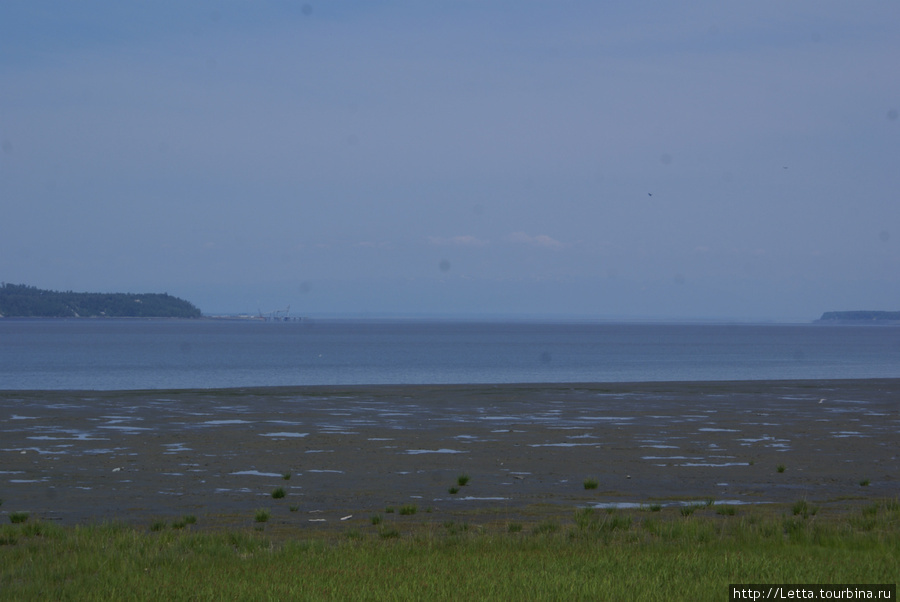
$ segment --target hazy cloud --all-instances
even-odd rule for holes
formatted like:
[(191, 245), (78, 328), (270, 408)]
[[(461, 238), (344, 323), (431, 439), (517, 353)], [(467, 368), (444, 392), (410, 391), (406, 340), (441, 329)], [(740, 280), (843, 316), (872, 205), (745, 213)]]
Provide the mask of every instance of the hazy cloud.
[(506, 236), (504, 240), (511, 243), (518, 243), (542, 247), (555, 248), (565, 246), (561, 242), (547, 235), (541, 234), (533, 236), (527, 234), (523, 232), (514, 232)]

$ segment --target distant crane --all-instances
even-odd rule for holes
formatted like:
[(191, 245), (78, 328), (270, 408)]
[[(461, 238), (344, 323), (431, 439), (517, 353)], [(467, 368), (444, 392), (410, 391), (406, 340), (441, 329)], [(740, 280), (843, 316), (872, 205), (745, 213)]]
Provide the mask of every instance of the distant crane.
[(284, 309), (277, 309), (265, 314), (260, 310), (258, 309), (259, 318), (265, 321), (290, 321), (289, 315), (290, 309), (290, 304)]

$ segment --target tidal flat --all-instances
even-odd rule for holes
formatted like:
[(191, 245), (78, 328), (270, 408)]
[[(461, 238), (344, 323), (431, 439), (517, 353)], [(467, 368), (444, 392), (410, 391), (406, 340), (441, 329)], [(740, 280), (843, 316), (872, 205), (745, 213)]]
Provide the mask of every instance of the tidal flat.
[[(197, 526), (252, 526), (257, 509), (270, 511), (266, 529), (301, 530), (368, 525), (371, 515), (414, 505), (419, 520), (519, 521), (557, 511), (568, 514), (575, 508), (679, 507), (705, 500), (737, 507), (788, 504), (804, 499), (823, 507), (844, 508), (898, 495), (900, 475), (897, 440), (900, 433), (900, 379), (859, 380), (419, 386), (373, 386), (121, 391), (0, 391), (0, 517), (25, 511), (34, 519), (65, 525), (93, 524), (116, 520), (140, 527), (189, 515), (198, 517)], [(280, 487), (284, 496), (271, 496)]]

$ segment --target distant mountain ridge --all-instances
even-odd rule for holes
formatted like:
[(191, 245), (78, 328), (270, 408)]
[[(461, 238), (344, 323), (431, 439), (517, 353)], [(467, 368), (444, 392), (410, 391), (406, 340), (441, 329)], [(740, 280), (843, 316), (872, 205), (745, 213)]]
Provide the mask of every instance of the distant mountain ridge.
[(84, 318), (91, 317), (178, 318), (199, 318), (201, 314), (200, 310), (188, 301), (163, 293), (134, 294), (130, 293), (78, 293), (70, 291), (64, 292), (39, 289), (31, 286), (3, 283), (0, 287), (0, 317), (69, 317)]
[(833, 311), (829, 312), (825, 312), (819, 320), (821, 322), (835, 321), (874, 322), (900, 321), (900, 311)]

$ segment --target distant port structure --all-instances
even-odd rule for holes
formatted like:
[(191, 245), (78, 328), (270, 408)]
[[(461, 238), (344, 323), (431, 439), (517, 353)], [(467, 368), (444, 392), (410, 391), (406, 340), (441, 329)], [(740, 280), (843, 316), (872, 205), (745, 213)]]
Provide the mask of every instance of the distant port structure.
[(273, 310), (269, 312), (265, 313), (258, 309), (259, 320), (260, 319), (264, 321), (280, 322), (299, 321), (299, 317), (293, 319), (290, 315), (290, 304), (286, 308)]

